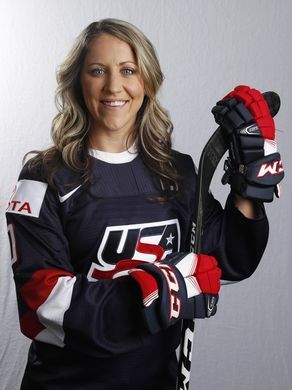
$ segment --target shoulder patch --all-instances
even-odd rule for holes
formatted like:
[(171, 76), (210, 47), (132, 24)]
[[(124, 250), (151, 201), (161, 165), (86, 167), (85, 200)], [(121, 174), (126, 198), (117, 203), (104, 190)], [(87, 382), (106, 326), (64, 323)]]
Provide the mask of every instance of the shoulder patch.
[(40, 211), (45, 195), (48, 184), (43, 182), (33, 180), (29, 180), (23, 179), (24, 180), (19, 180), (15, 188), (9, 201), (8, 206), (6, 212), (18, 214), (35, 217), (39, 218)]

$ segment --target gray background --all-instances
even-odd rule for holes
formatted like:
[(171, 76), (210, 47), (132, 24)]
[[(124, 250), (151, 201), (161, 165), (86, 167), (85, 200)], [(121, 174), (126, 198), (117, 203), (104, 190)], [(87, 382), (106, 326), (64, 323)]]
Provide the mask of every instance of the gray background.
[[(177, 149), (192, 155), (197, 163), (203, 146), (216, 127), (210, 111), (216, 101), (238, 84), (250, 85), (262, 90), (276, 90), (282, 97), (282, 108), (276, 119), (278, 143), (286, 171), (282, 197), (266, 207), (271, 226), (269, 243), (259, 268), (250, 279), (239, 284), (222, 288), (219, 310), (215, 318), (197, 322), (194, 351), (191, 389), (202, 390), (291, 390), (292, 375), (291, 342), (291, 258), (289, 242), (291, 242), (291, 181), (289, 176), (291, 161), (291, 71), (292, 67), (291, 40), (292, 2), (288, 0), (208, 1), (142, 0), (108, 0), (68, 1), (62, 0), (0, 1), (0, 21), (1, 25), (0, 44), (1, 61), (0, 84), (0, 141), (1, 183), (0, 204), (1, 210), (0, 313), (1, 325), (0, 338), (0, 389), (5, 390), (18, 389), (26, 358), (28, 341), (19, 331), (16, 303), (4, 217), (4, 210), (20, 169), (22, 155), (32, 149), (47, 147), (50, 143), (49, 129), (54, 113), (55, 68), (62, 62), (74, 39), (87, 24), (104, 17), (117, 17), (134, 23), (146, 33), (157, 49), (166, 80), (160, 95), (162, 103), (170, 112), (175, 125), (174, 144)], [(224, 203), (228, 189), (220, 184), (221, 169), (219, 168), (212, 185), (213, 193)]]

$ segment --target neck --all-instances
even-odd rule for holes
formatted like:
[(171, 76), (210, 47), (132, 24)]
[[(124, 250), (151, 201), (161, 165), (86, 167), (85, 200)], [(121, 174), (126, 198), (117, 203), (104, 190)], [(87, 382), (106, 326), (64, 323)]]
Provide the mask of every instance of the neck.
[(107, 133), (99, 133), (98, 136), (91, 135), (89, 139), (90, 141), (90, 147), (94, 149), (107, 152), (116, 153), (122, 152), (128, 149), (133, 144), (135, 139), (133, 134), (126, 135), (120, 135), (115, 132), (115, 134)]

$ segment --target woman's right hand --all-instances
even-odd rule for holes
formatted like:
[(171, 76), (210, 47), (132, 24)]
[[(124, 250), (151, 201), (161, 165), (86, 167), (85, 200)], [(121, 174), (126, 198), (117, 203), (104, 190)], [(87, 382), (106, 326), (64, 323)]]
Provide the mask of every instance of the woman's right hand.
[(216, 313), (216, 308), (220, 286), (221, 271), (215, 258), (204, 254), (184, 253), (172, 253), (162, 261), (151, 263), (145, 263), (127, 272), (137, 282), (140, 287), (143, 303), (143, 308), (142, 312), (148, 328), (153, 334), (172, 325), (181, 319), (202, 318), (210, 317)]

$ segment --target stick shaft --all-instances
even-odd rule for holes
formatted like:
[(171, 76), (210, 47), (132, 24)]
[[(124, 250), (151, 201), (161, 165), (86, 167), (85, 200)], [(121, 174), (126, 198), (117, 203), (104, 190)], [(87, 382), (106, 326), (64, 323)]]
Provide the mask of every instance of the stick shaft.
[[(225, 152), (227, 151), (227, 144), (220, 126), (211, 137), (205, 146), (201, 155), (196, 186), (195, 212), (195, 216), (192, 227), (190, 242), (190, 251), (198, 254), (201, 253), (203, 234), (204, 212), (208, 199), (208, 195), (210, 184), (217, 166)], [(193, 341), (195, 325), (195, 320), (184, 320), (183, 323), (181, 345), (179, 363), (179, 369), (177, 381), (177, 390), (187, 390), (189, 387), (191, 368), (191, 362), (193, 345)]]
[[(192, 226), (190, 245), (190, 251), (199, 254), (201, 252), (203, 236), (204, 216), (204, 211), (207, 205), (209, 188), (215, 171), (221, 159), (229, 147), (224, 135), (224, 131), (218, 127), (206, 144), (203, 150), (200, 158), (196, 188), (195, 211), (195, 217)], [(193, 336), (195, 325), (195, 320), (183, 320), (182, 335), (177, 386), (177, 390), (185, 390), (189, 388), (193, 342)], [(268, 104), (272, 116), (275, 116), (279, 111), (281, 103), (279, 95), (274, 92), (270, 91), (263, 93), (263, 95)]]

